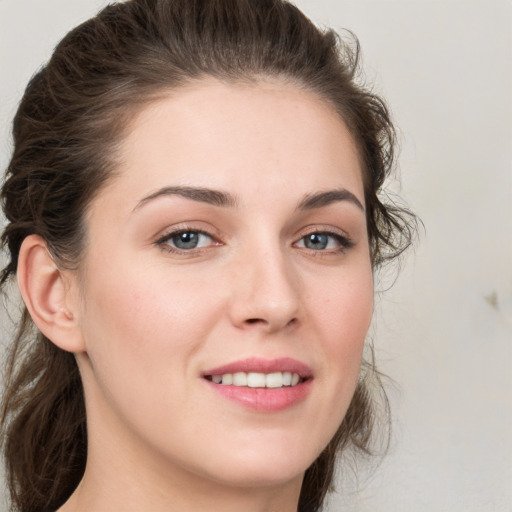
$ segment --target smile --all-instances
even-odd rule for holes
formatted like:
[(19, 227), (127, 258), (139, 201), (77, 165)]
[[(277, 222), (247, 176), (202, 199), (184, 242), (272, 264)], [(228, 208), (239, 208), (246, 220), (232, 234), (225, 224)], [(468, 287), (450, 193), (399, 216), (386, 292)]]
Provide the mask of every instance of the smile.
[(203, 381), (209, 385), (211, 389), (230, 401), (252, 410), (266, 413), (282, 411), (297, 405), (306, 399), (310, 392), (313, 384), (313, 374), (311, 368), (295, 359), (283, 358), (270, 360), (257, 358), (251, 358), (234, 362), (202, 373)]
[(260, 372), (237, 372), (235, 373), (227, 373), (220, 375), (205, 376), (206, 379), (218, 384), (254, 388), (273, 388), (292, 387), (297, 385), (303, 380), (298, 373), (286, 372), (258, 373)]

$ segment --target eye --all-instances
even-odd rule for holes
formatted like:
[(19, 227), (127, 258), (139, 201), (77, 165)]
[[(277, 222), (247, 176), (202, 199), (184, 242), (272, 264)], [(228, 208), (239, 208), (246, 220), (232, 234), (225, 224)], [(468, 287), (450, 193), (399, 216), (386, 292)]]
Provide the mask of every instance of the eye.
[(337, 233), (323, 232), (314, 232), (308, 234), (300, 239), (296, 244), (297, 247), (304, 248), (315, 251), (320, 251), (341, 252), (346, 249), (352, 247), (353, 243), (348, 238)]
[(207, 247), (213, 244), (213, 237), (203, 231), (195, 230), (188, 230), (179, 230), (166, 235), (157, 241), (157, 244), (168, 250), (188, 251)]

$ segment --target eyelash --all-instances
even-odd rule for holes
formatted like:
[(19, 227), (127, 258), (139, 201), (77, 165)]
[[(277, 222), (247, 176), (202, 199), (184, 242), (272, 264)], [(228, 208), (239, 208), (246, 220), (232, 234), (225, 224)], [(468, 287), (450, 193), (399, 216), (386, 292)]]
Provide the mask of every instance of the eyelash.
[[(214, 246), (218, 246), (223, 244), (215, 236), (202, 229), (182, 227), (170, 232), (161, 237), (156, 241), (156, 245), (166, 252), (182, 256), (190, 256), (197, 255), (210, 248), (213, 244), (211, 243), (204, 247), (185, 249), (172, 246), (169, 242), (174, 238), (186, 233), (209, 237), (212, 241)], [(325, 236), (335, 240), (338, 245), (336, 249), (312, 249), (304, 246), (298, 248), (303, 249), (315, 256), (325, 256), (341, 254), (353, 247), (356, 244), (348, 237), (339, 233), (326, 230), (313, 230), (303, 235), (298, 241), (293, 244), (295, 246), (301, 242), (305, 244), (306, 237), (317, 236)]]
[[(181, 249), (177, 247), (173, 247), (169, 242), (174, 238), (187, 233), (205, 236), (215, 242), (216, 237), (204, 230), (193, 228), (182, 227), (166, 234), (156, 241), (156, 245), (166, 252), (183, 256), (188, 256), (197, 255), (198, 253), (208, 249), (211, 245), (211, 243), (205, 247), (186, 249)], [(214, 245), (222, 245), (218, 240)]]
[(305, 240), (313, 235), (318, 236), (325, 236), (335, 240), (339, 247), (332, 249), (309, 249), (306, 247), (299, 247), (307, 250), (315, 256), (327, 256), (341, 254), (345, 253), (350, 248), (354, 247), (355, 243), (348, 237), (337, 232), (316, 229), (306, 233), (293, 245), (296, 245), (301, 242), (305, 243)]

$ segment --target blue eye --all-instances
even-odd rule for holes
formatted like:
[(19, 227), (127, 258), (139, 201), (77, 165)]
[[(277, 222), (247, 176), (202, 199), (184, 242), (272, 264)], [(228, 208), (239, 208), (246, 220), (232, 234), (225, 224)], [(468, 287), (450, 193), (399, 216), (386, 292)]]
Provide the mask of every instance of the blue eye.
[(332, 237), (330, 237), (326, 234), (318, 233), (313, 233), (303, 238), (304, 242), (304, 246), (309, 249), (318, 250), (323, 250), (327, 248)]
[(298, 247), (309, 249), (315, 251), (341, 251), (352, 246), (353, 244), (350, 240), (336, 233), (318, 232), (314, 232), (302, 237), (297, 244)]
[(204, 232), (191, 230), (184, 230), (176, 232), (167, 235), (158, 241), (159, 245), (169, 246), (169, 249), (176, 249), (184, 251), (202, 248), (209, 246), (212, 242), (212, 237)]

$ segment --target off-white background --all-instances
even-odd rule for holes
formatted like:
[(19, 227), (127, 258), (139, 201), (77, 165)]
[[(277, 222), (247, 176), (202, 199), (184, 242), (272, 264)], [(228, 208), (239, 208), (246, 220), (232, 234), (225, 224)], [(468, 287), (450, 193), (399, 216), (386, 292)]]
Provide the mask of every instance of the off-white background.
[[(367, 77), (388, 100), (401, 134), (402, 194), (423, 220), (427, 230), (392, 291), (379, 297), (373, 331), (382, 370), (398, 383), (391, 391), (394, 419), (393, 448), (373, 475), (361, 477), (361, 488), (334, 495), (330, 510), (369, 512), (512, 512), (512, 34), (512, 2), (508, 0), (299, 0), (297, 4), (319, 23), (352, 30), (360, 37)], [(0, 166), (4, 169), (10, 150), (8, 125), (27, 80), (69, 28), (93, 14), (105, 0), (0, 0)]]

